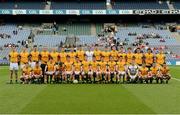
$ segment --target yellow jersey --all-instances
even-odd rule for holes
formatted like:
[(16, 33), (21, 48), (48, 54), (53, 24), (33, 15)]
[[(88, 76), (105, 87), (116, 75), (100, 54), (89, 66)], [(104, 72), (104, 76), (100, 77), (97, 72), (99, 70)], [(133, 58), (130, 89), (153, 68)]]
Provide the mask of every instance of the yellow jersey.
[(78, 56), (80, 61), (83, 61), (85, 56), (84, 57), (85, 53), (83, 50), (80, 50), (76, 52), (76, 56)]
[(47, 52), (42, 51), (40, 55), (41, 55), (41, 60), (43, 64), (47, 63), (49, 60), (49, 52), (45, 51)]
[(126, 55), (127, 59), (127, 63), (130, 64), (134, 55), (133, 53), (127, 53)]
[(33, 72), (35, 75), (40, 75), (42, 71), (41, 67), (34, 67)]
[(151, 67), (150, 70), (152, 74), (157, 75), (159, 70), (159, 68), (157, 67)]
[(154, 57), (153, 53), (146, 53), (145, 56), (145, 62), (147, 66), (152, 65), (153, 61), (153, 57)]
[(114, 61), (117, 61), (118, 59), (118, 52), (116, 50), (112, 50), (110, 53), (110, 54), (113, 58)]
[(64, 64), (66, 72), (67, 71), (72, 71), (72, 68), (73, 62), (65, 62)]
[(91, 62), (86, 61), (82, 61), (82, 64), (83, 70), (87, 72), (89, 69), (89, 65), (90, 67)]
[(141, 53), (136, 53), (135, 55), (134, 53), (135, 59), (136, 64), (142, 64), (143, 62), (143, 54)]
[(79, 62), (74, 62), (73, 66), (75, 71), (81, 71), (81, 63)]
[(141, 67), (139, 70), (142, 76), (142, 77), (148, 75), (148, 68), (146, 67)]
[(36, 51), (37, 52), (33, 51), (29, 54), (31, 55), (31, 60), (34, 61), (39, 61), (39, 53), (40, 52)]
[(162, 65), (163, 63), (164, 65), (165, 59), (165, 55), (163, 54), (157, 54), (156, 56), (157, 60), (156, 61), (157, 63)]
[(29, 66), (28, 68), (24, 67), (22, 71), (25, 75), (30, 75), (32, 71), (32, 70)]
[(115, 71), (116, 63), (117, 62), (112, 61), (108, 63), (109, 70), (111, 71)]
[(55, 63), (53, 62), (48, 62), (47, 65), (47, 71), (55, 71)]
[(29, 53), (27, 52), (21, 52), (20, 55), (21, 59), (21, 63), (26, 64), (24, 63), (28, 63), (28, 59)]
[(11, 64), (12, 63), (17, 63), (18, 61), (18, 54), (19, 56), (18, 52), (10, 52), (9, 55)]
[(109, 61), (110, 53), (111, 52), (105, 51), (100, 54), (104, 57), (104, 61)]
[(126, 63), (125, 61), (120, 61), (122, 62), (119, 61), (115, 64), (117, 64), (117, 70), (120, 71), (125, 71), (125, 67)]
[(61, 52), (60, 54), (59, 52), (60, 60), (60, 61), (64, 63), (66, 60), (67, 53), (63, 52)]
[(51, 52), (50, 55), (53, 59), (54, 62), (58, 62), (59, 60), (58, 61), (59, 55), (59, 53), (57, 52)]
[(101, 51), (100, 50), (96, 50), (95, 49), (94, 54), (96, 61), (97, 61), (101, 60)]

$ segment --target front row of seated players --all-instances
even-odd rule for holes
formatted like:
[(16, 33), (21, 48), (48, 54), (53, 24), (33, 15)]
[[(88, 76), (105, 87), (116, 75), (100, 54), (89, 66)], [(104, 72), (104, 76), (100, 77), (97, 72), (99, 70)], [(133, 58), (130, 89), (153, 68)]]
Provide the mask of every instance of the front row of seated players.
[[(78, 57), (75, 57), (75, 61), (73, 63), (71, 60), (69, 56), (67, 56), (67, 60), (65, 63), (61, 63), (61, 62), (56, 64), (53, 60), (53, 58), (50, 58), (49, 62), (47, 62), (45, 69), (45, 83), (60, 83), (65, 82), (70, 83), (74, 81), (72, 80), (77, 80), (81, 83), (125, 83), (123, 82), (132, 83), (153, 83), (153, 80), (156, 80), (157, 83), (162, 83), (165, 81), (167, 84), (170, 79), (169, 69), (166, 64), (160, 65), (155, 64), (154, 62), (152, 66), (146, 66), (145, 62), (140, 66), (136, 64), (135, 57), (133, 57), (130, 64), (126, 64), (126, 62), (124, 61), (122, 56), (120, 56), (117, 62), (114, 61), (112, 56), (109, 57), (109, 61), (108, 62), (104, 61), (104, 57), (102, 55), (101, 60), (102, 61), (96, 61), (95, 57), (93, 57), (93, 61), (87, 61), (87, 57), (85, 55), (85, 60), (81, 62)], [(26, 63), (22, 73), (21, 79), (23, 83), (35, 83), (33, 82), (43, 83), (44, 79), (42, 76), (42, 70), (40, 66), (39, 62), (36, 62), (35, 66), (32, 70), (28, 63)]]

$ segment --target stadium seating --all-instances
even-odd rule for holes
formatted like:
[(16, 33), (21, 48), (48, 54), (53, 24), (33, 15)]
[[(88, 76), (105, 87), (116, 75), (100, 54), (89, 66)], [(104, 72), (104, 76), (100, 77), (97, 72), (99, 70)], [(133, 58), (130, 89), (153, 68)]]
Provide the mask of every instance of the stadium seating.
[(160, 4), (157, 2), (149, 2), (145, 1), (147, 2), (138, 1), (132, 2), (133, 1), (129, 2), (125, 0), (121, 0), (123, 1), (119, 1), (114, 4), (113, 9), (168, 9), (168, 7), (167, 3), (164, 2)]
[(51, 5), (51, 9), (106, 9), (106, 5), (105, 2), (101, 2), (95, 1), (97, 2), (52, 2)]
[(175, 9), (180, 9), (180, 2), (176, 2), (174, 3), (173, 4)]
[(44, 9), (45, 7), (45, 3), (43, 2), (0, 2), (0, 8), (3, 9)]

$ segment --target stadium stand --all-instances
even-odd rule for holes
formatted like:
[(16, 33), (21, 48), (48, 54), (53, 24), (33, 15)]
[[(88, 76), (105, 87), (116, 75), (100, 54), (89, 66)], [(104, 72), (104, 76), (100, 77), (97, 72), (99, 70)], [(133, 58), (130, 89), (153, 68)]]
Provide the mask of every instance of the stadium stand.
[(0, 2), (0, 8), (3, 9), (44, 9), (45, 7), (45, 2)]
[(93, 2), (69, 2), (65, 1), (67, 2), (52, 2), (51, 5), (51, 9), (106, 9), (106, 3), (104, 2), (97, 2), (99, 1)]
[(146, 2), (140, 1), (129, 1), (124, 0), (120, 1), (115, 2), (114, 6), (113, 4), (113, 9), (168, 9), (168, 6), (166, 2), (158, 3), (159, 2), (147, 1)]

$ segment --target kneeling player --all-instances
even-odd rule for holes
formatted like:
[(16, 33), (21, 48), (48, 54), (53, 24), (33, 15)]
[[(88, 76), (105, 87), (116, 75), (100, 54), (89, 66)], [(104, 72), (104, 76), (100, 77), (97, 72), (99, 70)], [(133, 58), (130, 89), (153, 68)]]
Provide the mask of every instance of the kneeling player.
[(32, 78), (33, 82), (35, 80), (37, 80), (39, 84), (40, 82), (41, 77), (42, 79), (42, 70), (38, 61), (37, 63), (36, 61), (35, 66), (32, 71)]
[(132, 83), (136, 83), (138, 79), (139, 68), (138, 65), (135, 64), (135, 59), (136, 58), (132, 59), (132, 61), (130, 65), (128, 67), (127, 74), (128, 72), (127, 80)]
[(139, 70), (139, 79), (140, 83), (143, 83), (144, 80), (147, 84), (148, 82), (148, 73), (149, 69), (147, 68), (145, 64), (142, 64), (142, 66)]
[(52, 83), (52, 81), (55, 71), (55, 64), (52, 58), (51, 57), (45, 68), (46, 74), (46, 82), (49, 83), (49, 76), (50, 78), (50, 83)]
[[(166, 81), (167, 84), (169, 80), (170, 80), (171, 76), (169, 72), (169, 69), (167, 65), (165, 64), (163, 64), (162, 68), (160, 70), (160, 75), (162, 79), (163, 80), (167, 80)], [(161, 82), (162, 83), (164, 81), (161, 81)]]
[(148, 81), (149, 79), (151, 84), (153, 81), (153, 79), (156, 79), (158, 83), (159, 75), (159, 67), (155, 64), (157, 63), (153, 63), (153, 65), (150, 69), (150, 71), (148, 75)]
[(22, 69), (22, 77), (21, 75), (20, 79), (24, 85), (25, 82), (26, 83), (30, 83), (32, 76), (32, 69), (30, 68), (28, 63), (25, 63), (25, 65)]

